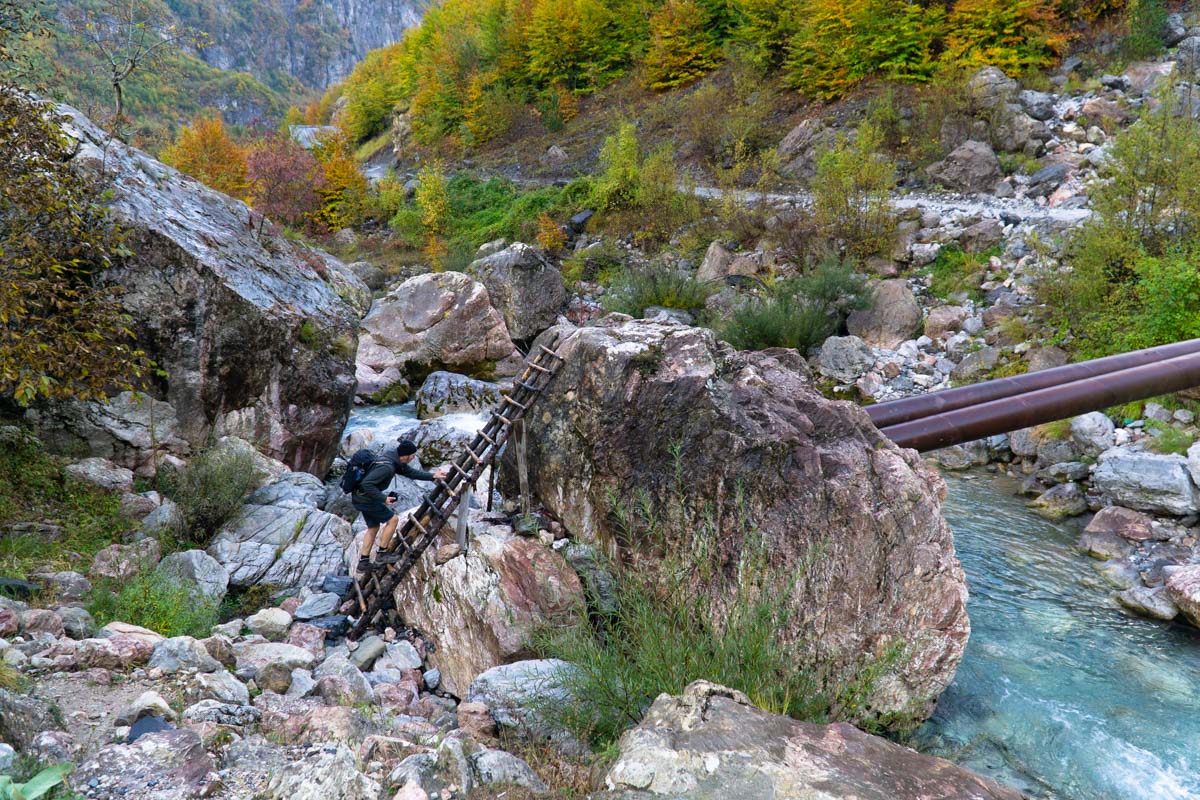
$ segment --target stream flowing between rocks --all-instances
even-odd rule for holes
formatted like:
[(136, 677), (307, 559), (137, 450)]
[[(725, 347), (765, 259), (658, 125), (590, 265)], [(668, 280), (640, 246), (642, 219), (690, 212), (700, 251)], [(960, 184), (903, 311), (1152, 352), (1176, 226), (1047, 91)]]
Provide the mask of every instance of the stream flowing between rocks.
[(911, 745), (1023, 790), (1033, 797), (1061, 800), (1180, 800), (1200, 797), (1200, 636), (1193, 629), (1129, 617), (1110, 598), (1111, 590), (1074, 546), (1077, 530), (1049, 522), (1027, 511), (1012, 482), (983, 473), (945, 476), (950, 490), (944, 509), (969, 583), (972, 636), (952, 686), (942, 695), (937, 713), (917, 734)]

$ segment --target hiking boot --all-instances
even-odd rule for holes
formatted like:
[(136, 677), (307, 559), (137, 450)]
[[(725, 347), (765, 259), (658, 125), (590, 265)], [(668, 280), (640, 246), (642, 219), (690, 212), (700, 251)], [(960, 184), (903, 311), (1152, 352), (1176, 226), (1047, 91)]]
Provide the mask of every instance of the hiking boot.
[(365, 575), (372, 569), (373, 564), (369, 556), (360, 556), (360, 557), (355, 570), (356, 574)]

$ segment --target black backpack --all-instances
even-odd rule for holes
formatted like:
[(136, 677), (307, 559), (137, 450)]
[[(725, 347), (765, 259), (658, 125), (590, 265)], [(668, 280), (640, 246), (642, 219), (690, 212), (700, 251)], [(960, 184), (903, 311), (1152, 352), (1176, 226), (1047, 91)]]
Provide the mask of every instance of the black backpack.
[(340, 482), (340, 487), (344, 493), (349, 494), (357, 490), (373, 465), (379, 461), (378, 454), (373, 450), (364, 448), (358, 451), (350, 458), (348, 466)]

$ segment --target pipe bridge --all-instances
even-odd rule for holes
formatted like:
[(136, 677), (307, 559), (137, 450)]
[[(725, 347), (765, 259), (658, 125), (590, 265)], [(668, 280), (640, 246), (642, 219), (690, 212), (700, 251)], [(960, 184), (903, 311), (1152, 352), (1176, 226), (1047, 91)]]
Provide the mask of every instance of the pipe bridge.
[(864, 407), (874, 424), (896, 444), (923, 452), (979, 439), (1177, 391), (1200, 386), (1200, 338), (1185, 341), (913, 397)]

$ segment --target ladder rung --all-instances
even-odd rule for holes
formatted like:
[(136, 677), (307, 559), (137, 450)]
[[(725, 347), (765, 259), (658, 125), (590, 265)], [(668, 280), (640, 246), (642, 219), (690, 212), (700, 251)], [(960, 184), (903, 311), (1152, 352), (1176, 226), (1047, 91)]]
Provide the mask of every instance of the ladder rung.
[(453, 498), (457, 498), (459, 493), (455, 492), (450, 488), (448, 484), (443, 481), (437, 481), (437, 485), (442, 488), (444, 492), (448, 495)]
[(563, 357), (553, 350), (549, 348), (544, 345), (540, 345), (541, 352), (547, 354), (552, 357), (559, 360), (563, 360)]
[(424, 526), (414, 517), (410, 515), (409, 520), (423, 535), (427, 532)]
[(503, 401), (511, 404), (517, 407), (523, 411), (527, 410), (528, 406), (529, 405), (520, 403), (515, 400), (510, 396), (504, 396)]
[(450, 465), (451, 468), (463, 476), (465, 479), (469, 480), (470, 478), (469, 474), (455, 463), (452, 462)]
[(519, 380), (515, 380), (514, 385), (527, 390), (531, 392), (537, 392), (541, 390), (533, 385), (525, 383)]
[(506, 425), (511, 425), (512, 421), (502, 415), (498, 412), (492, 409), (491, 413), (493, 417), (498, 419), (502, 421)]
[(547, 368), (533, 362), (528, 362), (526, 366), (537, 371), (546, 374), (550, 374), (551, 370)]
[(465, 452), (468, 454), (475, 464), (480, 465), (485, 463), (472, 449), (468, 448)]

